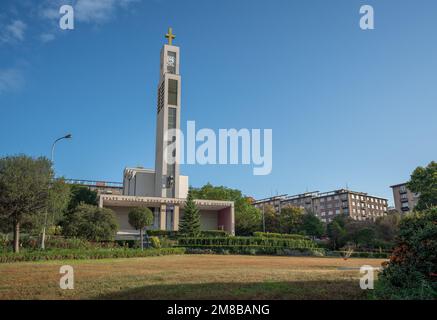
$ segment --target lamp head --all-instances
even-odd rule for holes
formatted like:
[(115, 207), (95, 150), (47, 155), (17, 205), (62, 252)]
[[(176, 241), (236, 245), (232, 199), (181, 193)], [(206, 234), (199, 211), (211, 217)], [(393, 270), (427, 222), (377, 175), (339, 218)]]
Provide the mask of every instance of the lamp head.
[(69, 139), (73, 138), (72, 137), (72, 135), (70, 134), (66, 134), (68, 135), (64, 136), (64, 138)]

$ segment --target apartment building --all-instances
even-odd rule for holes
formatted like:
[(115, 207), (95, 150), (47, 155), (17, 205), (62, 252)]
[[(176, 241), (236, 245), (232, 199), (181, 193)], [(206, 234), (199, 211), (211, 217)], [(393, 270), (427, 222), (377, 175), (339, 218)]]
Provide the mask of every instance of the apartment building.
[(278, 198), (271, 198), (263, 199), (253, 202), (256, 207), (261, 208), (267, 204), (271, 205), (274, 204), (275, 210), (279, 213), (281, 207), (288, 205), (304, 208), (308, 212), (312, 212), (324, 222), (330, 222), (335, 216), (343, 214), (359, 221), (374, 221), (379, 217), (386, 215), (388, 210), (388, 204), (387, 199), (370, 195), (368, 193), (352, 191), (345, 189), (341, 189), (322, 193), (317, 191), (289, 196), (281, 196)]
[(407, 187), (406, 183), (403, 183), (391, 186), (393, 193), (393, 197), (396, 211), (400, 213), (406, 213), (412, 211), (416, 205), (419, 198), (419, 194), (411, 192)]
[(85, 186), (89, 188), (90, 190), (97, 191), (98, 195), (104, 194), (115, 195), (122, 195), (123, 193), (123, 184), (120, 182), (95, 181), (94, 180), (72, 179), (65, 179), (66, 183)]
[(252, 203), (252, 205), (261, 210), (266, 206), (272, 206), (278, 214), (281, 210), (281, 205), (283, 201), (287, 195), (285, 193), (284, 195), (280, 195), (274, 196), (267, 198), (256, 200)]

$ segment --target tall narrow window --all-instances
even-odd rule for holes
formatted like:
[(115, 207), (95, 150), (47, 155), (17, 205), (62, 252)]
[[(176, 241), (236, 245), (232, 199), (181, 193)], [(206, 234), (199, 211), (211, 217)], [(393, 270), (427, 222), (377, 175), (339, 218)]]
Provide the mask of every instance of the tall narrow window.
[(169, 79), (168, 84), (168, 104), (171, 105), (177, 105), (178, 87), (178, 81), (173, 79)]

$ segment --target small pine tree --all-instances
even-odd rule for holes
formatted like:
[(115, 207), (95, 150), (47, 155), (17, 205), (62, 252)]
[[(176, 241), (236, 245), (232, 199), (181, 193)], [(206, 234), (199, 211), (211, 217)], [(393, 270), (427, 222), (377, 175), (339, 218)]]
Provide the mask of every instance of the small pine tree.
[(193, 237), (197, 237), (200, 233), (200, 213), (198, 208), (193, 199), (191, 191), (188, 194), (185, 204), (184, 214), (180, 221), (179, 226), (179, 234), (183, 236)]

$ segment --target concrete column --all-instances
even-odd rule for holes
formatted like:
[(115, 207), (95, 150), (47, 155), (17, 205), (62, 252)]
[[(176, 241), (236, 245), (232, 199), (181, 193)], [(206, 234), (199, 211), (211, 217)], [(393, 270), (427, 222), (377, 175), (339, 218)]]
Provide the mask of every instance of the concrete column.
[(218, 227), (224, 228), (223, 229), (233, 235), (235, 234), (235, 222), (234, 211), (234, 207), (233, 205), (218, 211)]
[(173, 223), (172, 230), (174, 231), (178, 231), (179, 225), (179, 206), (177, 205), (174, 206), (173, 219)]
[(160, 207), (159, 229), (162, 230), (166, 230), (166, 205), (164, 204), (163, 203)]

